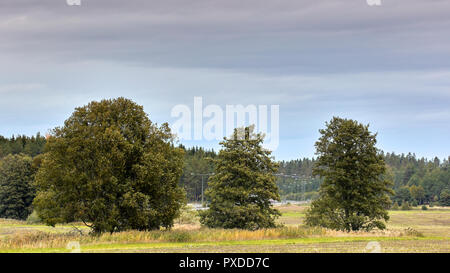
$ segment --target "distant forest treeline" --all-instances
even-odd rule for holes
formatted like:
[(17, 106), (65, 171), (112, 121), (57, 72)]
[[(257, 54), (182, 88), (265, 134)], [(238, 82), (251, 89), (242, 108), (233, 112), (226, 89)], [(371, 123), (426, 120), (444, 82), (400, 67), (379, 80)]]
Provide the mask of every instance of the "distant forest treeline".
[[(395, 195), (391, 197), (394, 202), (402, 203), (404, 201), (420, 204), (437, 202), (441, 201), (441, 196), (450, 194), (450, 157), (442, 161), (437, 157), (431, 160), (423, 158), (418, 158), (413, 153), (403, 154), (387, 153), (383, 155), (388, 168), (387, 174), (394, 183)], [(280, 162), (279, 174), (294, 175), (299, 178), (280, 176), (277, 182), (282, 200), (307, 200), (316, 198), (321, 180), (312, 176), (312, 169), (315, 163), (315, 159), (305, 158)], [(206, 150), (200, 147), (187, 148), (181, 145), (185, 152), (185, 162), (184, 171), (179, 182), (186, 191), (189, 201), (200, 201), (202, 187), (201, 183), (203, 174), (204, 184), (206, 189), (208, 177), (206, 175), (214, 172), (214, 165), (212, 160), (218, 155), (214, 150)], [(34, 157), (44, 152), (46, 138), (38, 134), (34, 136), (14, 136), (10, 138), (0, 137), (0, 159), (9, 154), (25, 154)]]
[(38, 133), (36, 136), (29, 137), (27, 136), (13, 136), (10, 138), (6, 138), (0, 135), (0, 158), (2, 158), (9, 154), (20, 154), (22, 153), (33, 157), (38, 155), (44, 152), (45, 142), (46, 144), (46, 138)]

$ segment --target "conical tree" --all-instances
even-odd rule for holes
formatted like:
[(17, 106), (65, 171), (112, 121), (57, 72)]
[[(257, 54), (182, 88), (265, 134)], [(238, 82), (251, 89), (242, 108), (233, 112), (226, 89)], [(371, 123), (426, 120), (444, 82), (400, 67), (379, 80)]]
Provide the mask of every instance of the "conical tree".
[(279, 211), (272, 207), (272, 200), (280, 200), (275, 175), (278, 167), (271, 156), (271, 152), (262, 147), (264, 135), (253, 133), (254, 126), (243, 128), (235, 129), (232, 137), (226, 138), (220, 143), (223, 147), (215, 161), (215, 174), (210, 178), (209, 185), (206, 195), (210, 202), (209, 209), (200, 213), (202, 225), (216, 228), (237, 228), (255, 230), (255, 229), (276, 227), (275, 219), (280, 215)]
[(368, 230), (375, 228), (385, 229), (384, 221), (389, 219), (387, 208), (392, 204), (388, 194), (394, 193), (390, 188), (392, 183), (385, 174), (386, 168), (381, 152), (375, 147), (377, 135), (370, 132), (367, 125), (361, 124), (354, 120), (335, 117), (330, 121), (326, 123), (326, 128), (320, 130), (321, 136), (315, 145), (317, 150), (318, 159), (313, 171), (313, 175), (319, 175), (323, 179), (320, 189), (320, 197), (312, 203), (311, 207), (306, 216), (306, 224), (314, 226), (320, 226), (340, 230), (351, 231), (363, 229)]

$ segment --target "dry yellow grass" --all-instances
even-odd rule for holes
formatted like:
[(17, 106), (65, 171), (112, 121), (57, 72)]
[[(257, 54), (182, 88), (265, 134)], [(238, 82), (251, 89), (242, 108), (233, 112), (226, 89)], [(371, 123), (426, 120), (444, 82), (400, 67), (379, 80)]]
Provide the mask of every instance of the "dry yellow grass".
[[(53, 228), (42, 225), (28, 225), (22, 221), (0, 219), (0, 251), (20, 251), (24, 249), (41, 251), (64, 250), (68, 242), (77, 241), (84, 247), (91, 251), (146, 251), (165, 252), (192, 251), (225, 252), (229, 251), (244, 252), (360, 252), (362, 244), (368, 240), (380, 240), (386, 247), (386, 252), (449, 252), (450, 232), (450, 209), (445, 209), (422, 211), (418, 210), (410, 211), (399, 211), (391, 212), (391, 220), (388, 225), (388, 229), (383, 231), (359, 232), (346, 232), (330, 230), (319, 228), (308, 228), (294, 223), (299, 223), (304, 216), (305, 206), (290, 205), (279, 208), (284, 215), (281, 219), (293, 223), (283, 228), (267, 229), (254, 231), (213, 229), (201, 228), (198, 222), (186, 224), (178, 224), (170, 231), (152, 231), (146, 232), (132, 231), (96, 236), (87, 235), (88, 229), (75, 225), (77, 229), (70, 225), (61, 225)], [(150, 249), (138, 244), (147, 244)], [(79, 230), (84, 232), (80, 235)]]
[(0, 240), (0, 249), (40, 248), (63, 248), (71, 241), (77, 241), (85, 245), (93, 244), (116, 243), (150, 243), (173, 242), (208, 242), (231, 241), (263, 240), (270, 239), (278, 239), (299, 238), (311, 236), (322, 236), (326, 234), (326, 230), (320, 228), (288, 227), (269, 229), (264, 229), (253, 231), (235, 229), (231, 230), (201, 228), (193, 229), (190, 227), (187, 229), (180, 228), (168, 231), (128, 231), (111, 234), (106, 233), (99, 236), (85, 235), (81, 235), (76, 232), (56, 233), (40, 231), (32, 231), (20, 232), (8, 236)]

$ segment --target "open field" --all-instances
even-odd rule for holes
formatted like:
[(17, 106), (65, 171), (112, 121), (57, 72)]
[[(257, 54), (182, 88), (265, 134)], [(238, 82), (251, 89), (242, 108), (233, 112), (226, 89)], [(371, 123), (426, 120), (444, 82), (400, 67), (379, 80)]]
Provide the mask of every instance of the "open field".
[(66, 225), (59, 225), (54, 228), (43, 225), (31, 225), (21, 221), (0, 219), (0, 252), (70, 252), (66, 247), (69, 242), (79, 242), (82, 252), (369, 252), (373, 249), (368, 247), (368, 242), (376, 242), (382, 252), (443, 252), (450, 253), (450, 208), (431, 208), (426, 211), (416, 209), (409, 211), (390, 211), (391, 220), (388, 224), (388, 230), (382, 231), (345, 233), (318, 228), (310, 228), (302, 226), (303, 222), (305, 206), (288, 205), (279, 207), (283, 214), (278, 221), (286, 226), (282, 228), (255, 231), (235, 230), (225, 230), (201, 228), (198, 222), (187, 224), (177, 224), (173, 230), (144, 232), (132, 231), (113, 234), (104, 234), (97, 237), (88, 235), (89, 229), (80, 224)]

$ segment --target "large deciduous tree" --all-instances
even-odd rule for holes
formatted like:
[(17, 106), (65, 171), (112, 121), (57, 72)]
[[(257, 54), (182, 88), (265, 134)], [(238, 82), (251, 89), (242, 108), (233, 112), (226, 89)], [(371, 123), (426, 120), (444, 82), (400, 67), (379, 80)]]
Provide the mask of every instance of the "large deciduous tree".
[(385, 175), (386, 167), (382, 155), (376, 147), (376, 134), (372, 134), (369, 130), (369, 125), (363, 125), (354, 120), (335, 117), (330, 121), (326, 123), (326, 128), (320, 130), (321, 136), (315, 145), (318, 158), (313, 174), (324, 178), (320, 188), (320, 196), (318, 200), (313, 201), (306, 217), (307, 225), (320, 226), (344, 231), (369, 230), (375, 228), (385, 229), (385, 223), (389, 218), (387, 209), (391, 203), (388, 195), (393, 193), (390, 187), (392, 183)]
[(9, 155), (0, 160), (0, 218), (8, 218), (24, 220), (32, 211), (31, 206), (35, 193), (32, 183), (34, 178), (34, 170), (31, 157), (23, 155)]
[(142, 107), (125, 98), (116, 99), (90, 103), (86, 106), (77, 108), (70, 118), (66, 120), (64, 126), (54, 129), (47, 143), (46, 153), (36, 178), (38, 192), (34, 202), (40, 218), (50, 225), (62, 222), (82, 221), (96, 232), (115, 232), (129, 229), (146, 230), (171, 227), (185, 199), (184, 192), (178, 185), (183, 165), (183, 150), (174, 147), (173, 137), (166, 123), (159, 127), (151, 122)]
[(275, 219), (281, 214), (272, 207), (271, 201), (280, 199), (274, 176), (278, 166), (270, 156), (271, 152), (262, 147), (263, 135), (253, 133), (253, 127), (235, 129), (234, 135), (220, 143), (223, 147), (215, 161), (215, 174), (210, 178), (209, 185), (206, 195), (210, 202), (208, 210), (201, 212), (201, 223), (209, 227), (250, 229), (269, 228), (275, 226)]

